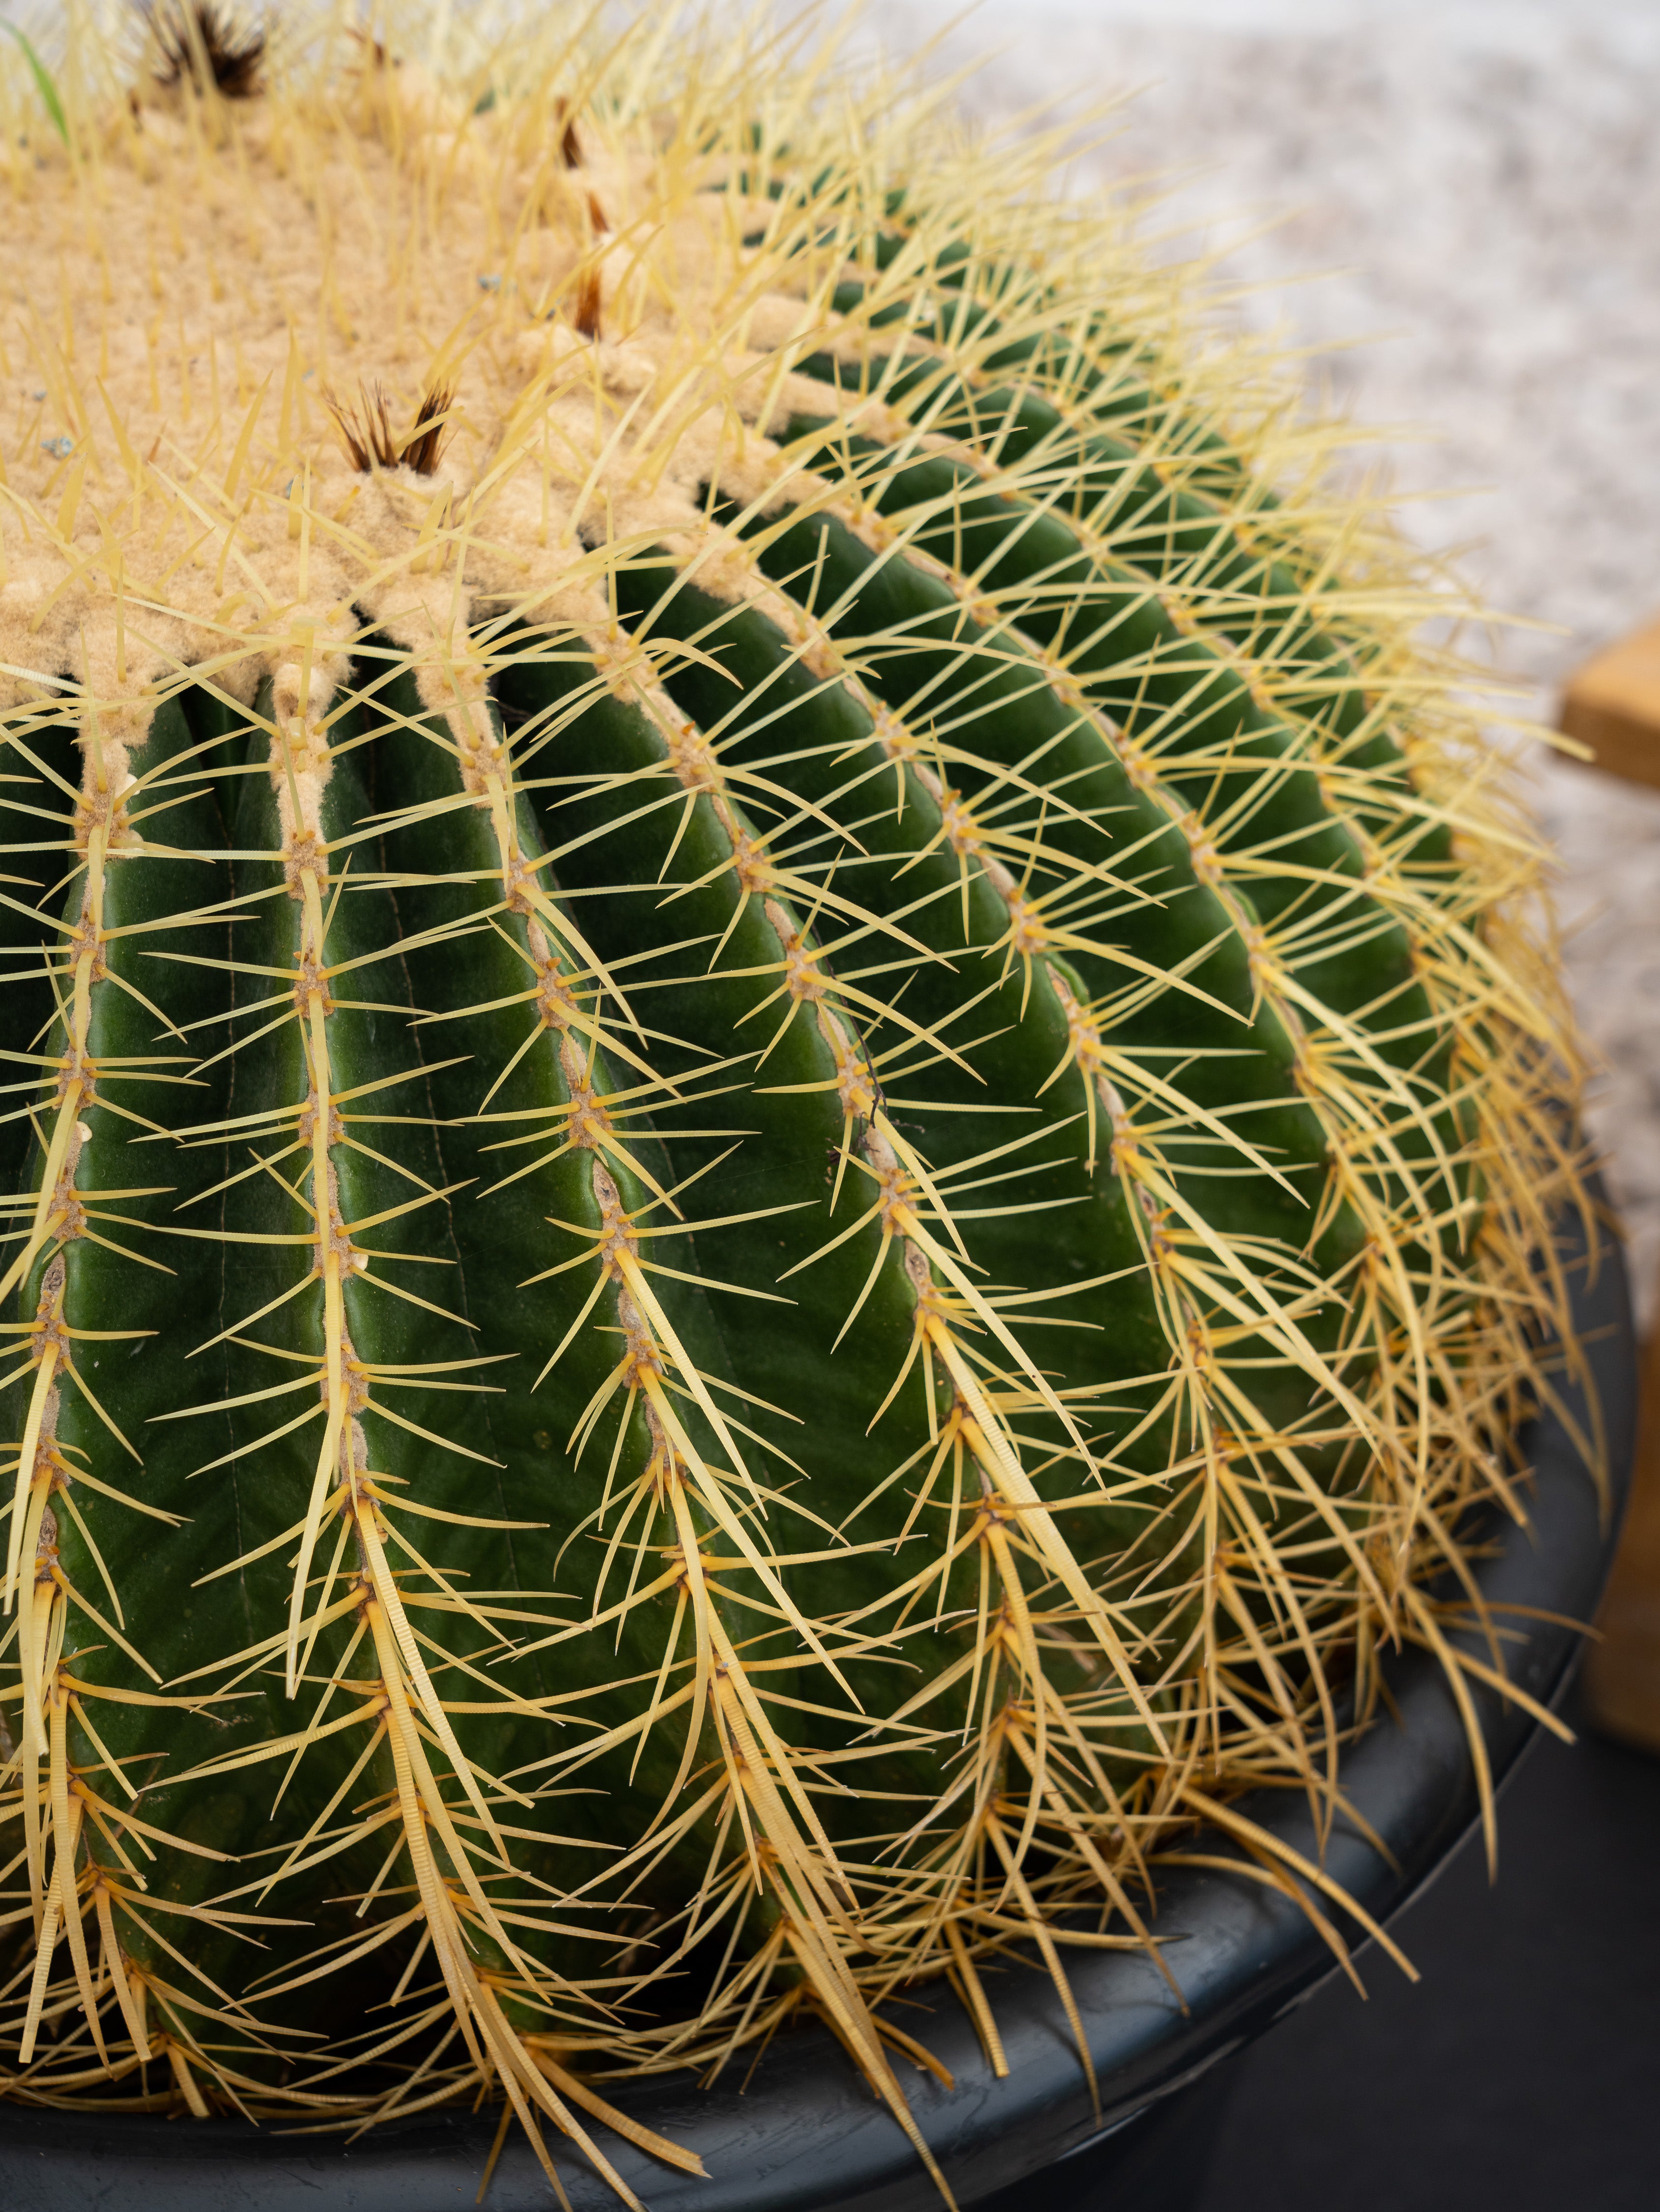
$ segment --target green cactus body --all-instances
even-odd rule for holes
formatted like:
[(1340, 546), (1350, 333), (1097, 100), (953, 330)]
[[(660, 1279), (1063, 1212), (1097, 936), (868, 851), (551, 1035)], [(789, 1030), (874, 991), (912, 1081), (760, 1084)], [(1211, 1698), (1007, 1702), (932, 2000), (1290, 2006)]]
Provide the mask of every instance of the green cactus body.
[(773, 79), (527, 48), (465, 100), (367, 46), (321, 89), (273, 75), (209, 12), (125, 100), (11, 179), (33, 309), (45, 412), (5, 448), (0, 616), (7, 850), (9, 1437), (4, 1712), (15, 2094), (366, 2119), (488, 2089), (586, 2147), (604, 2075), (724, 2060), (803, 2009), (828, 2020), (915, 2142), (882, 1996), (948, 1972), (1003, 2063), (978, 1960), (1029, 1937), (1064, 1994), (1067, 1944), (1146, 1941), (1160, 1836), (1265, 1778), (1332, 1799), (1337, 1745), (1371, 1710), (1381, 1638), (1445, 1643), (1425, 1582), (1457, 1556), (1461, 1516), (1506, 1489), (1499, 1455), (1554, 1309), (1534, 1255), (1573, 1176), (1554, 1118), (1572, 1066), (1551, 976), (1519, 920), (1536, 873), (1439, 670), (1410, 647), (1411, 571), (1360, 516), (1334, 535), (1286, 488), (1239, 370), (1184, 363), (1145, 271), (1088, 284), (1091, 236), (948, 140), (863, 139)]

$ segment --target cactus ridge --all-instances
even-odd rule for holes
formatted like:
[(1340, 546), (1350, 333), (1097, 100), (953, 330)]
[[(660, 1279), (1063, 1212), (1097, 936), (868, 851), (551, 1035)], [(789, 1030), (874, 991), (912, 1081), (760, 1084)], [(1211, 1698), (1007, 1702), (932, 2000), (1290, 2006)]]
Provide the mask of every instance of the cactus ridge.
[(1339, 1814), (1338, 1752), (1378, 1706), (1379, 1651), (1404, 1639), (1438, 1651), (1457, 1696), (1505, 1676), (1447, 1641), (1477, 1604), (1465, 1548), (1480, 1509), (1524, 1510), (1506, 1440), (1564, 1355), (1551, 1222), (1578, 1194), (1572, 1040), (1537, 909), (1540, 859), (1420, 620), (1446, 604), (1367, 505), (1325, 489), (1324, 446), (1250, 347), (1208, 336), (1181, 282), (1042, 186), (1053, 144), (976, 149), (920, 100), (844, 94), (829, 64), (635, 31), (606, 51), (565, 16), (446, 76), (322, 16), (267, 46), (209, 10), (239, 81), (218, 85), (202, 13), (161, 21), (131, 96), (73, 54), (70, 141), (6, 147), (23, 283), (0, 364), (24, 396), (0, 453), (0, 808), (4, 809), (9, 1488), (0, 1705), (9, 2094), (33, 2101), (360, 2123), (489, 2094), (538, 2147), (565, 2136), (634, 2204), (588, 2123), (697, 2168), (608, 2101), (609, 2079), (690, 2066), (707, 2079), (803, 2012), (827, 2021), (932, 2170), (896, 2064), (936, 2066), (889, 2001), (948, 1975), (1000, 2072), (996, 1961), (1032, 1943), (1072, 2015), (1068, 1948), (1150, 1946), (1157, 1870), (1197, 1819), (1227, 1830), (1263, 1881), (1356, 1907), (1233, 1808), (1246, 1787), (1278, 1784)]

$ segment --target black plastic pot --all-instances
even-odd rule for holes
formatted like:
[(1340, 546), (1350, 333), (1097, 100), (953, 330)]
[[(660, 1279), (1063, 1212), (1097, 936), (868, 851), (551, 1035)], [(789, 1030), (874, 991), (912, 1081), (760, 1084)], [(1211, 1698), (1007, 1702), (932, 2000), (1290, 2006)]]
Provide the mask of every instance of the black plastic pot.
[[(1136, 1953), (1074, 1953), (1068, 1965), (1100, 2083), (1101, 2118), (1094, 2117), (1063, 2012), (1042, 1970), (1000, 1975), (995, 1997), (1012, 2074), (1002, 2081), (990, 2075), (968, 2018), (942, 1986), (908, 2021), (955, 2077), (950, 2092), (920, 2073), (908, 2077), (913, 2110), (966, 2212), (1183, 2212), (1198, 2184), (1227, 2085), (1224, 2061), (1327, 1978), (1332, 1956), (1296, 1905), (1241, 1876), (1178, 1868), (1160, 1884), (1158, 1927), (1190, 2008), (1184, 2016), (1160, 1975)], [(236, 2122), (112, 2118), (0, 2107), (0, 2202), (11, 2212), (435, 2212), (474, 2203), (494, 2128), (489, 2118), (434, 2116), (346, 2145), (332, 2137), (289, 2137)], [(712, 2180), (685, 2178), (609, 2139), (608, 2152), (655, 2212), (936, 2212), (940, 2199), (900, 2134), (826, 2032), (807, 2027), (775, 2043), (743, 2089), (740, 2069), (706, 2094), (684, 2079), (621, 2087), (615, 2101), (701, 2154)], [(1548, 1413), (1529, 1425), (1520, 1442), (1535, 1474), (1527, 1531), (1501, 1525), (1479, 1577), (1490, 1600), (1584, 1622), (1594, 1612), (1610, 1556), (1635, 1436), (1636, 1360), (1623, 1261), (1610, 1238), (1591, 1255), (1577, 1220), (1565, 1232), (1578, 1334), (1589, 1357), (1615, 1490), (1612, 1511), (1600, 1504), (1563, 1418)], [(1389, 1676), (1401, 1723), (1375, 1726), (1343, 1761), (1346, 1796), (1388, 1845), (1393, 1865), (1354, 1829), (1339, 1828), (1324, 1852), (1325, 1867), (1354, 1899), (1383, 1919), (1429, 1881), (1476, 1819), (1476, 1791), (1463, 1724), (1437, 1663), (1414, 1651)], [(1578, 1632), (1549, 1620), (1512, 1615), (1512, 1674), (1545, 1703), (1560, 1695), (1578, 1654)], [(488, 2212), (542, 2212), (554, 2201), (526, 2144), (507, 2146), (488, 2196)], [(1496, 1776), (1513, 1765), (1534, 1727), (1519, 1708), (1478, 1688), (1475, 1702)], [(1241, 1808), (1309, 1856), (1319, 1855), (1305, 1802), (1277, 1792)], [(615, 2212), (610, 2191), (573, 2157), (560, 2160), (573, 2212)], [(1586, 1419), (1584, 1393), (1568, 1387), (1563, 1411)]]

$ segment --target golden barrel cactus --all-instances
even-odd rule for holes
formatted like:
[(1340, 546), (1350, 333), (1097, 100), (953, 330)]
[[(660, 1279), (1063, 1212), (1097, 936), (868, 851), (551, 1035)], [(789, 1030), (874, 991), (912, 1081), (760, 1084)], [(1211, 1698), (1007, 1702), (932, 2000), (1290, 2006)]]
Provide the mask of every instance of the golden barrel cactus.
[(1506, 1447), (1560, 1301), (1541, 1250), (1576, 1173), (1560, 1105), (1573, 1080), (1549, 949), (1532, 934), (1538, 865), (1446, 664), (1413, 641), (1435, 595), (1370, 507), (1330, 493), (1288, 390), (1107, 211), (1055, 197), (1048, 145), (979, 148), (928, 102), (750, 41), (640, 21), (610, 40), (560, 9), (490, 50), (420, 20), (290, 12), (269, 33), (221, 8), (157, 6), (119, 43), (8, 64), (0, 601), (9, 1428), (3, 1647), (6, 2091), (26, 2100), (359, 2122), (481, 2094), (607, 2166), (591, 2116), (685, 2163), (607, 2103), (616, 2076), (722, 2063), (806, 2011), (827, 2021), (911, 2136), (902, 1990), (949, 1976), (1002, 2069), (990, 1954), (1029, 1942), (1065, 1997), (1068, 1947), (1151, 1942), (1157, 1851), (1197, 1818), (1276, 1862), (1232, 1801), (1273, 1782), (1336, 1808), (1339, 1744), (1372, 1710), (1384, 1644), (1445, 1645), (1436, 1596), (1473, 1508), (1509, 1495)]

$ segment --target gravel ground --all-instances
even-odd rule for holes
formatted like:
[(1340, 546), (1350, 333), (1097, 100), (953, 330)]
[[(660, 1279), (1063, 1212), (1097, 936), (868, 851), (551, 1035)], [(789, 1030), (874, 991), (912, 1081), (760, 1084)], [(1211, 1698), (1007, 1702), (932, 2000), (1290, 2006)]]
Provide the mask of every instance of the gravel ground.
[[(885, 0), (871, 18), (892, 52), (911, 53), (943, 30), (938, 67), (997, 54), (963, 96), (989, 122), (1045, 102), (1141, 88), (1087, 180), (1161, 179), (1157, 231), (1179, 233), (1181, 252), (1229, 246), (1223, 273), (1256, 287), (1240, 311), (1306, 353), (1312, 382), (1342, 415), (1379, 431), (1408, 528), (1428, 545), (1451, 550), (1487, 603), (1519, 619), (1491, 641), (1496, 666), (1526, 686), (1523, 710), (1548, 721), (1564, 680), (1590, 652), (1660, 613), (1660, 11), (1645, 0), (987, 0), (954, 29), (951, 0)], [(1522, 744), (1537, 811), (1560, 855), (1558, 893), (1576, 1000), (1601, 1067), (1592, 1112), (1629, 1224), (1639, 1298), (1650, 1298), (1660, 1260), (1660, 799)]]

